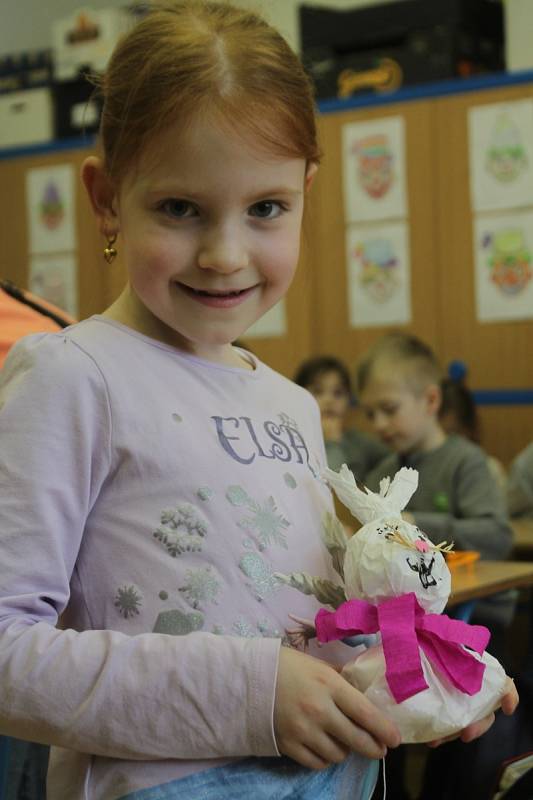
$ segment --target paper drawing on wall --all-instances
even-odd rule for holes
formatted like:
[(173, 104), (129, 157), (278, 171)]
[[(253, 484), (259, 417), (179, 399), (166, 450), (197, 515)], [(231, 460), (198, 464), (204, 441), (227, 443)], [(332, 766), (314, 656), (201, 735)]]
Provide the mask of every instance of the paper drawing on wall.
[(356, 247), (353, 258), (359, 263), (360, 275), (360, 285), (375, 302), (380, 303), (390, 299), (399, 286), (398, 266), (399, 262), (393, 250), (393, 246), (390, 240), (380, 237), (360, 242)]
[(383, 134), (375, 134), (353, 142), (352, 150), (357, 160), (357, 179), (363, 190), (372, 198), (379, 199), (386, 195), (394, 182), (394, 156), (387, 136)]
[(404, 217), (407, 213), (405, 174), (404, 122), (402, 117), (388, 117), (367, 122), (350, 123), (343, 126), (343, 166), (345, 217), (346, 222)]
[(486, 158), (486, 168), (497, 180), (503, 183), (509, 183), (515, 180), (527, 167), (528, 160), (525, 148), (521, 140), (520, 131), (508, 113), (503, 113), (496, 118)]
[(349, 315), (351, 327), (378, 326), (392, 324), (407, 324), (411, 319), (410, 296), (410, 273), (408, 239), (408, 227), (402, 222), (369, 226), (349, 226), (346, 235), (347, 272), (349, 303)]
[(74, 317), (78, 317), (77, 282), (77, 264), (73, 255), (69, 254), (61, 255), (42, 255), (31, 257), (29, 267), (29, 288), (32, 292), (62, 309)]
[(533, 272), (532, 257), (533, 211), (523, 211), (492, 216), (478, 216), (474, 222), (474, 230), (476, 273), (476, 298), (478, 319), (482, 321), (494, 321), (533, 318)]
[(527, 99), (501, 104), (492, 104), (473, 107), (469, 110), (469, 155), (471, 202), (473, 209), (478, 211), (514, 208), (533, 205), (533, 100)]
[(511, 228), (501, 230), (495, 234), (487, 233), (482, 244), (487, 253), (487, 259), (486, 263), (490, 273), (490, 279), (504, 294), (515, 295), (523, 291), (531, 279), (532, 275), (531, 266), (531, 253), (524, 240), (524, 232), (519, 228)]
[(40, 205), (40, 214), (43, 225), (50, 230), (54, 230), (59, 226), (65, 215), (64, 201), (63, 201), (58, 187), (54, 181), (50, 181), (44, 187), (42, 199)]
[(30, 169), (26, 174), (26, 199), (29, 235), (29, 249), (31, 253), (46, 253), (71, 251), (76, 248), (74, 193), (74, 170), (71, 164)]

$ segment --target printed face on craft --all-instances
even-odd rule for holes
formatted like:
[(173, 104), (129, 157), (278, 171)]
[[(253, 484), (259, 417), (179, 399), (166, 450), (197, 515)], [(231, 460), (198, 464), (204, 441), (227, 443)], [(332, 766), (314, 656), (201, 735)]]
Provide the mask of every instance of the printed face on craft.
[(443, 554), (436, 549), (425, 534), (417, 527), (399, 519), (388, 519), (367, 523), (348, 542), (344, 564), (345, 584), (347, 595), (361, 598), (373, 603), (414, 591), (421, 606), (429, 613), (441, 613), (445, 606), (451, 589), (450, 572)]
[(329, 370), (317, 374), (310, 385), (307, 387), (317, 401), (323, 418), (330, 419), (343, 419), (349, 407), (349, 397), (344, 384), (338, 372), (334, 370)]
[(399, 453), (406, 453), (422, 448), (426, 438), (434, 423), (434, 417), (429, 408), (427, 393), (423, 390), (417, 392), (411, 387), (402, 371), (387, 364), (377, 365), (372, 370), (364, 389), (360, 394), (360, 402), (377, 435), (392, 449)]
[(206, 123), (186, 126), (174, 123), (147, 149), (137, 169), (126, 176), (117, 198), (118, 214), (122, 246), (131, 285), (141, 304), (141, 318), (144, 311), (167, 325), (169, 342), (209, 358), (209, 348), (227, 344), (237, 338), (285, 294), (294, 274), (298, 258), (306, 172), (305, 160), (270, 154), (246, 138)]

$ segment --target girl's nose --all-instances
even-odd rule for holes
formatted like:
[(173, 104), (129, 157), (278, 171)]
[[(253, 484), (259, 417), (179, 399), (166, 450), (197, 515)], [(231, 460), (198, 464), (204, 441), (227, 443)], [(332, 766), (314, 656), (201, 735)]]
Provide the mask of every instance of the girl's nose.
[(375, 411), (372, 417), (372, 424), (376, 432), (379, 432), (384, 430), (387, 424), (387, 416), (379, 411)]
[(242, 235), (233, 228), (217, 228), (204, 238), (199, 251), (197, 260), (199, 269), (212, 270), (217, 272), (230, 274), (246, 268), (249, 264), (248, 251)]

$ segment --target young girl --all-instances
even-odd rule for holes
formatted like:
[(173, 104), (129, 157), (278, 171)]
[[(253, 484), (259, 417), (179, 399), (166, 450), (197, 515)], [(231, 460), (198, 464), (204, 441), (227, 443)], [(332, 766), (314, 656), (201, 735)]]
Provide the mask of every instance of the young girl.
[[(273, 573), (300, 570), (328, 575), (328, 560), (319, 536), (333, 505), (318, 473), (325, 463), (318, 410), (308, 394), (231, 343), (286, 293), (297, 263), (303, 205), (318, 162), (311, 90), (301, 67), (281, 37), (254, 15), (217, 3), (182, 2), (159, 7), (142, 20), (116, 49), (103, 80), (102, 158), (88, 158), (82, 175), (102, 232), (108, 261), (121, 247), (130, 279), (119, 299), (105, 312), (60, 333), (31, 337), (16, 346), (5, 367), (0, 395), (1, 483), (0, 733), (52, 743), (48, 800), (139, 800), (339, 797), (348, 784), (351, 798), (371, 797), (375, 761), (400, 740), (394, 726), (327, 663), (281, 645), (289, 608), (304, 617), (315, 614), (314, 601), (279, 585)], [(464, 734), (474, 736), (491, 725), (488, 718)], [(511, 691), (505, 701), (510, 712), (516, 700)]]
[[(481, 444), (481, 426), (475, 399), (473, 394), (465, 383), (467, 369), (461, 361), (454, 361), (449, 364), (448, 375), (441, 382), (442, 401), (439, 413), (440, 423), (446, 434), (459, 434), (479, 445)], [(486, 454), (487, 462), (491, 475), (505, 497), (507, 491), (507, 474), (501, 461), (491, 455)]]

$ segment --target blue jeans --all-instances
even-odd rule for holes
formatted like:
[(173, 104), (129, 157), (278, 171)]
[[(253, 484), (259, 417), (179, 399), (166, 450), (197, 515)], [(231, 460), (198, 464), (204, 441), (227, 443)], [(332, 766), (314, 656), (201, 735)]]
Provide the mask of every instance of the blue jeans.
[(137, 791), (125, 796), (120, 800), (370, 800), (378, 776), (379, 762), (368, 760), (354, 754), (349, 757), (341, 765), (334, 765), (322, 771), (314, 771), (304, 768), (287, 758), (250, 758), (227, 765), (210, 769), (155, 787)]

